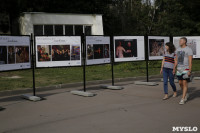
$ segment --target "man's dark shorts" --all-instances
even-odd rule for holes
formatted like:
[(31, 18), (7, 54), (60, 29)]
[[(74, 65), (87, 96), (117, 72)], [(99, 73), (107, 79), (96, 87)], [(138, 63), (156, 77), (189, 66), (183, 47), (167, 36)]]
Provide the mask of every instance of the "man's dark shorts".
[(180, 80), (186, 80), (188, 82), (192, 81), (190, 79), (190, 78), (185, 79), (183, 78), (184, 74), (180, 75), (182, 76), (177, 76), (177, 79)]

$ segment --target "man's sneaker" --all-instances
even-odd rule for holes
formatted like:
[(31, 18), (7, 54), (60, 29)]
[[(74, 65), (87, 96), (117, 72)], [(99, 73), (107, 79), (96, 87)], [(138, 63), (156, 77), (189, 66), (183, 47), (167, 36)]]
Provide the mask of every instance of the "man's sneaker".
[(187, 93), (184, 100), (185, 100), (185, 102), (188, 100), (189, 96), (189, 94)]
[(185, 99), (180, 99), (182, 100), (178, 103), (181, 105), (185, 104)]

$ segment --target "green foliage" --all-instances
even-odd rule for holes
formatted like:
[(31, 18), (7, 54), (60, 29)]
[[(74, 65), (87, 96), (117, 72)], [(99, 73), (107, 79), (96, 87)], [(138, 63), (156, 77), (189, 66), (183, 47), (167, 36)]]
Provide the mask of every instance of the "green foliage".
[[(75, 2), (63, 0), (34, 0), (30, 1), (24, 0), (1, 0), (0, 11), (9, 14), (11, 21), (15, 21), (16, 18), (23, 12), (49, 12), (64, 13), (99, 14), (103, 14), (104, 28), (104, 33), (107, 35), (143, 35), (147, 34), (156, 35), (175, 35), (173, 36), (182, 35), (199, 35), (200, 31), (200, 14), (199, 16), (200, 8), (200, 0), (155, 0), (155, 4), (153, 5), (148, 2), (150, 0), (86, 0), (76, 0)], [(140, 2), (142, 1), (148, 1), (146, 2)]]

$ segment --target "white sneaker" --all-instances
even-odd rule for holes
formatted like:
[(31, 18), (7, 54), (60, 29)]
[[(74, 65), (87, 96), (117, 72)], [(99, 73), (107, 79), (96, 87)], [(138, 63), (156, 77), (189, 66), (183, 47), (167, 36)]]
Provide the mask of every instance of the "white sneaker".
[(181, 105), (185, 104), (185, 99), (180, 99), (182, 100), (178, 103)]
[(184, 100), (185, 100), (185, 102), (188, 100), (189, 96), (189, 94), (187, 93)]

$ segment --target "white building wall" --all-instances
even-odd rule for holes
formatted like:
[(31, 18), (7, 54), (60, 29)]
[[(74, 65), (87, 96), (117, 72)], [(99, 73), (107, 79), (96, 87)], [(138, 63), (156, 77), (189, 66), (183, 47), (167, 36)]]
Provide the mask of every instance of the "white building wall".
[(47, 25), (45, 24), (54, 25), (60, 25), (58, 24), (65, 25), (91, 25), (92, 35), (103, 35), (103, 24), (102, 15), (80, 14), (63, 14), (45, 13), (25, 13), (20, 17), (19, 22), (20, 20), (20, 31), (22, 35), (31, 35), (29, 34), (33, 33), (33, 25)]

